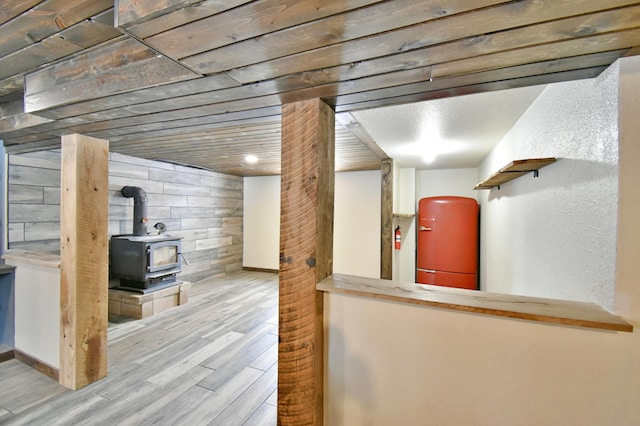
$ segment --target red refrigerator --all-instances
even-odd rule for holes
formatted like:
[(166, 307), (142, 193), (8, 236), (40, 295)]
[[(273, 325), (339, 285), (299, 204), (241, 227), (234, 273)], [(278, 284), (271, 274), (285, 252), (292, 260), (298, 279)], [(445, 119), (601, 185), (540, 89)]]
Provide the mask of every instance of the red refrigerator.
[(477, 201), (471, 198), (450, 196), (424, 198), (419, 201), (418, 216), (417, 268), (416, 277), (416, 283), (428, 284), (469, 289), (477, 289), (478, 251), (478, 233), (479, 209)]

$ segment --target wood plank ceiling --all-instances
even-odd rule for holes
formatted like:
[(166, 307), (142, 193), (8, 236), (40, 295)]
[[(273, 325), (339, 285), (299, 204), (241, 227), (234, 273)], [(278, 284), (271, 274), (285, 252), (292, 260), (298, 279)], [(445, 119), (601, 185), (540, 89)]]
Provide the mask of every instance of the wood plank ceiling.
[[(338, 112), (336, 135), (336, 170), (378, 169), (385, 155), (348, 113), (352, 111), (499, 89), (594, 77), (622, 55), (636, 53), (640, 44), (640, 2), (617, 0), (347, 0), (119, 0), (19, 0), (4, 2), (0, 11), (0, 136), (10, 154), (59, 147), (61, 134), (78, 133), (110, 140), (111, 151), (152, 159), (163, 159), (243, 176), (279, 174), (280, 160), (280, 111), (283, 103), (321, 97)], [(245, 153), (256, 154), (262, 160), (254, 165), (244, 162)]]

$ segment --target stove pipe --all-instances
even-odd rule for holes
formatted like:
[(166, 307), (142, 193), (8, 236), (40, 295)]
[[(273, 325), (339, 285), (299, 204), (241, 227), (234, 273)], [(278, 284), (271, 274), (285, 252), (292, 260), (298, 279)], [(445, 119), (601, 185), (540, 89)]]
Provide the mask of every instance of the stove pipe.
[(147, 235), (147, 224), (148, 220), (147, 215), (147, 194), (142, 188), (134, 186), (125, 186), (120, 190), (123, 197), (130, 198), (134, 198), (134, 207), (133, 230), (133, 235), (138, 236), (142, 236)]

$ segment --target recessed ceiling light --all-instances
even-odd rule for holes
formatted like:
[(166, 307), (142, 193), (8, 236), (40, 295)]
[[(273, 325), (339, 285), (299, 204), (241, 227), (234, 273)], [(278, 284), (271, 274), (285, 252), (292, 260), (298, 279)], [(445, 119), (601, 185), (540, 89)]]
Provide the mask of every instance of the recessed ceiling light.
[(254, 155), (248, 155), (245, 157), (245, 161), (248, 163), (252, 164), (258, 162), (258, 157)]

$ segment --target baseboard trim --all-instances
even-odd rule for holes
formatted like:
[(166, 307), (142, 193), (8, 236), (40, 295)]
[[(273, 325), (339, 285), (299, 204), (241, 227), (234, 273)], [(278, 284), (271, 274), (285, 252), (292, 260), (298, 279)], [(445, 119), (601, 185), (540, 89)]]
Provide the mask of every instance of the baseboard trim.
[(19, 360), (30, 366), (38, 371), (55, 380), (59, 383), (59, 370), (41, 361), (36, 358), (17, 349), (13, 349), (15, 359)]
[(2, 350), (2, 352), (0, 352), (0, 363), (14, 359), (15, 357), (14, 349), (9, 349), (5, 350)]
[(280, 271), (276, 269), (261, 268), (251, 267), (247, 267), (243, 266), (243, 270), (257, 272), (262, 272), (277, 273)]

